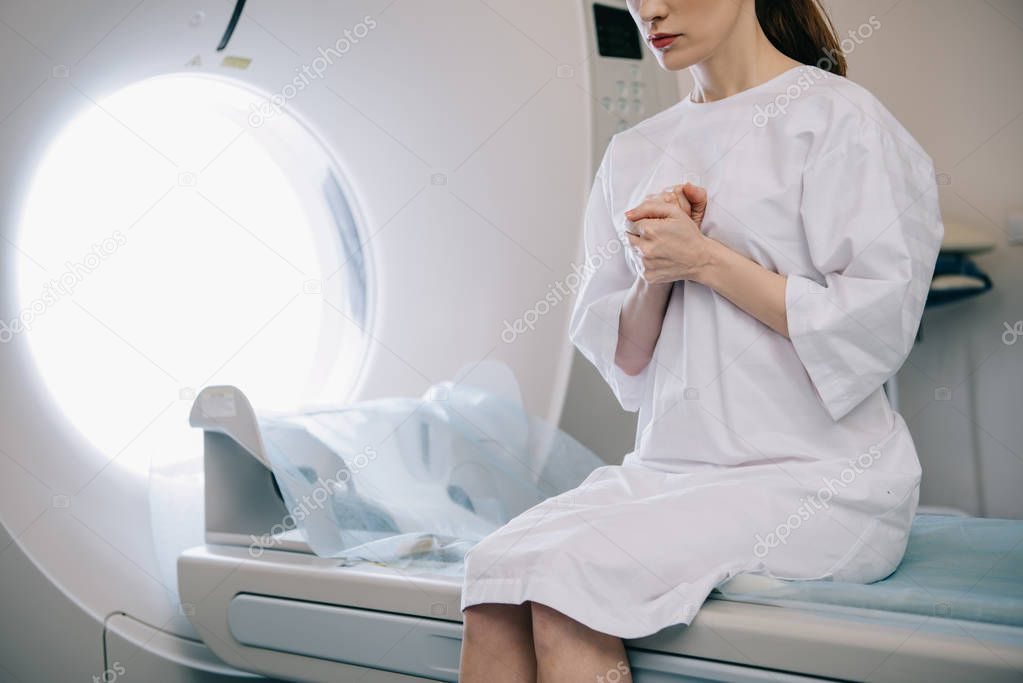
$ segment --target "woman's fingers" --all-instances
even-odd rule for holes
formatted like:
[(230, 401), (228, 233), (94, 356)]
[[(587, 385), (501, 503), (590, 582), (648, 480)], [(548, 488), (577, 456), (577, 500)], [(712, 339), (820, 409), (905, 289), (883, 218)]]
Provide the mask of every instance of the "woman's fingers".
[(704, 202), (707, 196), (706, 189), (689, 182), (679, 186), (682, 191), (686, 193), (691, 202)]
[[(687, 182), (681, 185), (673, 186), (660, 193), (648, 195), (639, 205), (625, 213), (626, 218), (634, 224), (639, 221), (651, 219), (669, 219), (687, 216), (700, 228), (707, 209), (707, 193), (705, 189)], [(644, 232), (641, 226), (635, 226), (634, 235), (643, 236)]]
[(673, 201), (666, 201), (663, 195), (655, 195), (655, 198), (645, 200), (639, 205), (624, 213), (627, 219), (634, 222), (640, 220), (655, 218), (676, 218), (682, 216), (682, 210), (678, 203)]
[(653, 200), (658, 200), (670, 203), (677, 200), (677, 197), (673, 196), (675, 189), (674, 187), (669, 187), (657, 193), (648, 194), (644, 197), (644, 201)]
[(705, 189), (687, 182), (681, 188), (682, 192), (687, 199), (691, 206), (690, 216), (697, 225), (701, 225), (707, 206), (707, 193)]
[(685, 195), (683, 185), (676, 185), (667, 189), (666, 192), (670, 192), (683, 212), (691, 216), (692, 210), (691, 204), (689, 200)]

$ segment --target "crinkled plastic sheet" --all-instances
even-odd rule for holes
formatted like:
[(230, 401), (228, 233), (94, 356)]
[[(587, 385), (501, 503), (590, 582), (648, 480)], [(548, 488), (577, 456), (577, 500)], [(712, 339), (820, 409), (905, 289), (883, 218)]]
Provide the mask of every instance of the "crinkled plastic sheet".
[[(524, 412), (511, 371), (504, 369), (503, 391), (491, 391), (466, 382), (443, 382), (431, 387), (422, 398), (389, 398), (360, 403), (345, 408), (294, 415), (259, 418), (259, 426), (273, 471), (289, 514), (311, 549), (319, 556), (345, 558), (348, 563), (371, 562), (413, 570), (455, 574), (462, 572), (465, 553), (481, 539), (535, 504), (578, 485), (594, 469), (604, 464), (594, 453), (557, 428)], [(490, 368), (490, 377), (502, 375), (500, 369)]]

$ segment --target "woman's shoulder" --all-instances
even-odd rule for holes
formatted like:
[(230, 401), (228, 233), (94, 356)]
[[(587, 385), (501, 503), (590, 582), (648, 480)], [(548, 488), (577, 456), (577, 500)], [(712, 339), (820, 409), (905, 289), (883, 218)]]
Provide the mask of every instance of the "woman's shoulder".
[(795, 89), (790, 89), (785, 95), (791, 99), (790, 110), (797, 116), (790, 131), (812, 139), (807, 165), (856, 144), (875, 144), (896, 150), (900, 153), (925, 165), (933, 165), (931, 158), (915, 138), (879, 98), (866, 87), (848, 78), (813, 67), (807, 67), (797, 94)]

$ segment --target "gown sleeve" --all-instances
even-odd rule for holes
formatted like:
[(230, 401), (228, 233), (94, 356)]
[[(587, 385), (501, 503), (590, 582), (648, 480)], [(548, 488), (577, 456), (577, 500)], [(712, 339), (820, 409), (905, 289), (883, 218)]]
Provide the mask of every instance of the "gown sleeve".
[(608, 178), (613, 142), (607, 150), (593, 182), (584, 217), (585, 260), (582, 270), (579, 294), (574, 305), (570, 325), (570, 340), (598, 370), (623, 408), (630, 412), (638, 412), (644, 396), (646, 385), (652, 374), (653, 361), (637, 375), (630, 376), (615, 364), (615, 352), (617, 347), (620, 315), (625, 298), (637, 275), (627, 260), (628, 247), (623, 245), (611, 217)]
[(899, 139), (879, 126), (870, 125), (806, 168), (803, 175), (803, 197), (800, 211), (810, 257), (823, 282), (796, 274), (788, 275), (785, 296), (789, 336), (827, 412), (836, 421), (841, 419), (896, 373), (910, 353), (919, 325), (944, 231), (941, 219), (933, 163), (922, 149)]

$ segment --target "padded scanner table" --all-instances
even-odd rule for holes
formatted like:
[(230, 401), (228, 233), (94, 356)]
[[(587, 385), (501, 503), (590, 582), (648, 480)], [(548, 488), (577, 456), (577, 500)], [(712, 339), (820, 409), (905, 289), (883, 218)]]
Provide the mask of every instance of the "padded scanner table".
[[(670, 627), (648, 637), (627, 641), (634, 680), (640, 683), (713, 680), (743, 682), (832, 680), (890, 682), (923, 681), (1023, 681), (1023, 628), (1019, 619), (1023, 593), (1020, 565), (1023, 521), (919, 516), (903, 566), (885, 581), (866, 586), (802, 582), (759, 592), (733, 590), (733, 583), (721, 587), (726, 593), (710, 598), (691, 625)], [(208, 545), (187, 551), (178, 562), (191, 578), (181, 595), (202, 638), (222, 659), (239, 668), (282, 678), (310, 681), (456, 681), (461, 641), (460, 577), (409, 571), (369, 564), (352, 565), (302, 552), (300, 543), (291, 543), (292, 550), (266, 550), (255, 554), (247, 547)]]

